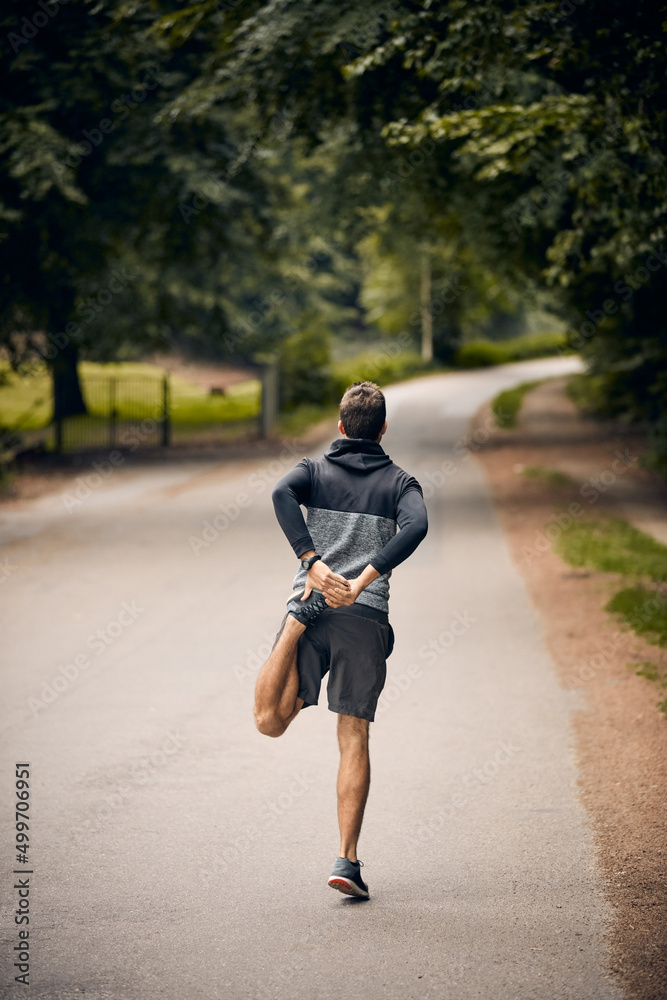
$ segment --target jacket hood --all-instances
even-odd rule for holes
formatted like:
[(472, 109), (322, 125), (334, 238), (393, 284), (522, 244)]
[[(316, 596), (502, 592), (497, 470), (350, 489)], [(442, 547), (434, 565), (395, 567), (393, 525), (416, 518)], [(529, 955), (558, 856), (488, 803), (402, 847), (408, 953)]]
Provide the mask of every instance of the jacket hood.
[(378, 443), (369, 439), (359, 438), (346, 438), (342, 437), (332, 443), (330, 447), (325, 453), (324, 457), (330, 461), (351, 471), (363, 474), (367, 474), (391, 464), (391, 460)]

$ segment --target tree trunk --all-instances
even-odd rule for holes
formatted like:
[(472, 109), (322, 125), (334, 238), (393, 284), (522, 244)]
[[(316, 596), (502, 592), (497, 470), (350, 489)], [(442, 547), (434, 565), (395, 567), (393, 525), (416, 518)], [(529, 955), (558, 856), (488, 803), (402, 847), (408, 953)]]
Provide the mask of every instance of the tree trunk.
[(87, 410), (81, 387), (77, 366), (78, 360), (78, 347), (70, 342), (60, 349), (51, 364), (53, 387), (54, 408), (53, 419), (57, 421), (66, 417), (81, 414), (86, 414)]
[(421, 266), (421, 330), (422, 334), (421, 343), (421, 352), (422, 360), (428, 363), (433, 360), (433, 323), (431, 297), (431, 260), (428, 251), (424, 249), (422, 253)]

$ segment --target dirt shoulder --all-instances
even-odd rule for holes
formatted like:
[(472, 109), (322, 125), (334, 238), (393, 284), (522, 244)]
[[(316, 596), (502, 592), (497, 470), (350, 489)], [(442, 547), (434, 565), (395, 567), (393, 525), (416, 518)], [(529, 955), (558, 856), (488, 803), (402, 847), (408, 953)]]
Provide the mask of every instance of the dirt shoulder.
[[(484, 432), (490, 424), (488, 407), (479, 414), (476, 423), (480, 445), (476, 453), (489, 483), (514, 561), (523, 576), (542, 621), (545, 638), (564, 687), (579, 692), (578, 708), (573, 717), (573, 742), (579, 765), (581, 797), (591, 819), (601, 873), (613, 913), (609, 936), (613, 957), (612, 970), (630, 996), (646, 1000), (665, 1000), (667, 992), (667, 719), (656, 708), (660, 693), (656, 685), (629, 670), (627, 663), (645, 661), (664, 664), (666, 652), (627, 632), (602, 608), (618, 587), (618, 579), (603, 573), (575, 571), (554, 553), (544, 529), (556, 514), (566, 522), (571, 503), (578, 504), (586, 517), (619, 516), (667, 541), (667, 508), (662, 481), (638, 467), (641, 441), (617, 426), (583, 418), (563, 395), (564, 380), (553, 380), (528, 395), (516, 430)], [(572, 479), (559, 482), (544, 473), (525, 475), (525, 469), (558, 469)]]

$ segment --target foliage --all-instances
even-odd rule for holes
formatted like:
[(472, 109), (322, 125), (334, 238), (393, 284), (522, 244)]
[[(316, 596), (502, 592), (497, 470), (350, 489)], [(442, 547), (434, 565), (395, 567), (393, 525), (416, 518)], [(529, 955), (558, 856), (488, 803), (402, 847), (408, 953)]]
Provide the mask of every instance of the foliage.
[(424, 363), (418, 353), (407, 351), (396, 354), (381, 350), (376, 352), (363, 353), (345, 361), (338, 362), (333, 365), (334, 391), (339, 400), (346, 388), (356, 381), (372, 381), (383, 387), (421, 373), (426, 373), (438, 370), (436, 366)]
[(500, 393), (494, 398), (491, 404), (491, 408), (495, 418), (495, 422), (497, 426), (505, 429), (514, 428), (526, 394), (539, 385), (541, 381), (528, 381)]
[[(626, 421), (632, 417), (636, 401), (628, 389), (627, 383), (624, 377), (615, 372), (607, 372), (596, 374), (581, 374), (573, 376), (568, 382), (566, 392), (569, 397), (584, 413), (603, 419), (620, 418)], [(641, 459), (641, 464), (664, 476), (667, 472), (667, 413), (662, 413), (648, 423), (647, 450)]]
[(573, 376), (569, 379), (566, 388), (566, 394), (584, 413), (600, 417), (610, 417), (618, 415), (622, 410), (610, 405), (609, 393), (603, 385), (609, 376), (601, 374), (595, 375), (581, 373)]
[(455, 356), (455, 366), (461, 368), (477, 368), (555, 355), (562, 355), (570, 352), (564, 335), (555, 333), (542, 333), (540, 334), (529, 334), (501, 341), (474, 340), (464, 344), (459, 348)]
[(651, 643), (663, 646), (667, 645), (667, 602), (663, 594), (648, 588), (637, 586), (624, 589), (617, 593), (606, 605), (606, 610), (617, 615), (638, 634), (643, 636)]
[[(284, 410), (279, 422), (280, 433), (289, 436), (299, 435), (312, 424), (331, 418), (334, 428), (337, 419), (338, 405), (345, 390), (354, 382), (367, 380), (376, 382), (381, 388), (396, 382), (418, 375), (440, 370), (436, 365), (426, 365), (417, 352), (403, 351), (396, 354), (388, 348), (360, 353), (349, 358), (326, 365), (324, 371), (329, 374), (318, 401), (302, 402), (294, 395)], [(303, 379), (303, 392), (310, 392), (312, 371), (309, 369), (297, 377)], [(292, 386), (291, 376), (286, 382)]]
[(603, 572), (616, 573), (637, 577), (646, 577), (656, 582), (667, 581), (667, 547), (622, 519), (607, 519), (605, 520), (575, 521), (561, 531), (555, 545), (557, 551), (573, 566), (588, 568)]
[[(0, 15), (7, 52), (0, 74), (0, 261), (3, 285), (0, 339), (17, 364), (34, 352), (49, 359), (57, 384), (69, 386), (78, 351), (91, 360), (130, 359), (155, 346), (247, 358), (257, 351), (283, 352), (282, 342), (315, 323), (330, 331), (408, 331), (416, 347), (421, 326), (419, 280), (426, 257), (431, 265), (435, 357), (449, 364), (456, 347), (493, 325), (495, 315), (517, 318), (549, 288), (552, 303), (570, 323), (570, 344), (586, 356), (603, 404), (653, 429), (656, 449), (667, 454), (667, 339), (663, 305), (667, 288), (667, 254), (664, 242), (667, 104), (665, 27), (658, 7), (646, 0), (564, 4), (559, 0), (525, 0), (519, 4), (362, 0), (251, 0), (174, 5), (157, 0), (78, 0), (64, 6), (32, 35), (18, 37), (24, 8), (15, 0)], [(118, 293), (109, 294), (114, 271), (129, 276)], [(296, 364), (286, 344), (284, 367)]]
[(384, 169), (376, 176), (380, 196), (417, 190), (431, 218), (456, 217), (469, 245), (498, 277), (500, 286), (550, 284), (571, 327), (571, 344), (587, 356), (592, 372), (614, 375), (607, 385), (631, 419), (654, 424), (665, 414), (667, 394), (667, 343), (663, 306), (667, 284), (667, 258), (664, 241), (667, 106), (664, 85), (666, 60), (665, 27), (660, 9), (647, 0), (562, 4), (559, 0), (508, 4), (486, 0), (473, 4), (392, 2), (335, 3), (331, 0), (273, 0), (240, 24), (235, 39), (234, 80), (254, 80), (257, 105), (267, 114), (287, 97), (292, 103), (294, 130), (314, 143), (339, 121), (353, 120), (356, 136), (376, 159), (383, 142)]
[[(564, 529), (559, 526), (554, 547), (570, 565), (621, 575), (625, 585), (605, 604), (605, 609), (650, 643), (662, 647), (667, 646), (667, 593), (665, 587), (667, 576), (667, 547), (622, 519), (573, 522)], [(657, 682), (662, 689), (667, 681), (667, 673), (650, 662), (627, 664), (638, 675)], [(667, 696), (658, 701), (659, 710), (667, 715)]]
[(314, 326), (294, 333), (287, 337), (283, 343), (279, 359), (279, 372), (281, 392), (281, 410), (290, 411), (302, 405), (332, 402), (332, 382), (329, 368), (330, 356), (328, 341), (325, 333)]
[(521, 474), (527, 478), (540, 480), (553, 487), (566, 486), (571, 486), (573, 482), (572, 478), (561, 470), (539, 466), (526, 466), (521, 470)]
[(47, 25), (25, 39), (11, 34), (21, 23), (19, 3), (9, 4), (0, 17), (0, 27), (15, 49), (3, 64), (0, 112), (0, 163), (4, 177), (0, 194), (0, 261), (4, 293), (0, 316), (0, 342), (16, 367), (35, 357), (47, 359), (63, 398), (61, 412), (77, 412), (84, 406), (75, 371), (78, 357), (104, 361), (135, 358), (156, 348), (248, 360), (256, 350), (273, 348), (297, 325), (304, 310), (314, 311), (329, 296), (323, 318), (336, 322), (336, 297), (349, 279), (332, 276), (333, 239), (326, 242), (305, 221), (318, 166), (315, 154), (306, 168), (284, 141), (291, 128), (286, 114), (267, 128), (249, 103), (231, 99), (207, 105), (180, 99), (200, 74), (204, 52), (222, 43), (235, 17), (203, 11), (163, 12), (159, 3), (80, 0), (57, 10)]

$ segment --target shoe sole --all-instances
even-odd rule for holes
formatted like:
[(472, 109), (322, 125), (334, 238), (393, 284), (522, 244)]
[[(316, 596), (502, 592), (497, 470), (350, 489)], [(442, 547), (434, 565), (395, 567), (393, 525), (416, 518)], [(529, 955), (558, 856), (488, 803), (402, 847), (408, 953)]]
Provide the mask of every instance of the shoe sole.
[(347, 895), (365, 898), (370, 898), (368, 892), (360, 889), (353, 881), (341, 876), (333, 876), (328, 881), (328, 885), (332, 888), (337, 890)]

